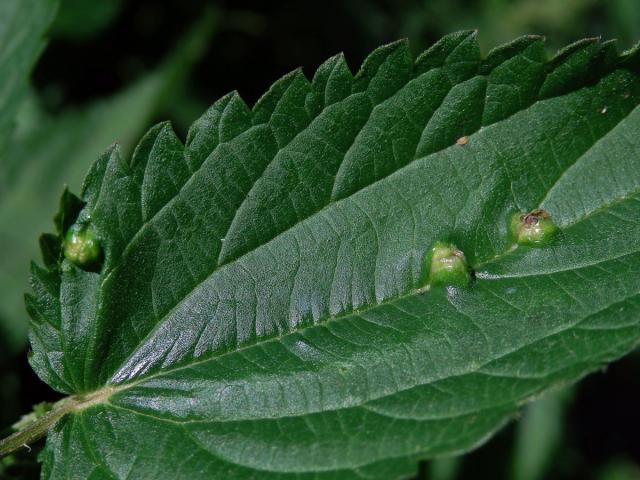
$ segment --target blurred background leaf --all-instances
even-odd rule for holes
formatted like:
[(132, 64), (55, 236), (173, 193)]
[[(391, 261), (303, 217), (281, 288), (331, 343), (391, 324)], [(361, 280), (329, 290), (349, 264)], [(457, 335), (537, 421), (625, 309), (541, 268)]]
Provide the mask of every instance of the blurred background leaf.
[(3, 192), (8, 188), (11, 172), (15, 170), (15, 163), (12, 157), (4, 151), (15, 122), (15, 117), (27, 89), (29, 76), (36, 61), (46, 44), (45, 35), (55, 15), (57, 7), (57, 0), (3, 0), (0, 4), (0, 199)]
[(614, 460), (603, 468), (598, 474), (598, 480), (636, 480), (640, 479), (640, 469), (638, 466), (627, 460)]
[(79, 40), (98, 33), (109, 25), (121, 10), (124, 4), (125, 0), (101, 0), (97, 1), (77, 0), (60, 0), (61, 7), (59, 12), (52, 27), (52, 35), (56, 37)]
[(516, 427), (516, 431), (512, 461), (512, 480), (543, 480), (561, 444), (563, 430), (562, 426), (564, 414), (573, 392), (572, 388), (550, 393), (525, 407), (522, 417)]
[(461, 457), (448, 457), (444, 458), (438, 459), (429, 462), (428, 466), (429, 478), (432, 480), (454, 480), (458, 475), (461, 465)]

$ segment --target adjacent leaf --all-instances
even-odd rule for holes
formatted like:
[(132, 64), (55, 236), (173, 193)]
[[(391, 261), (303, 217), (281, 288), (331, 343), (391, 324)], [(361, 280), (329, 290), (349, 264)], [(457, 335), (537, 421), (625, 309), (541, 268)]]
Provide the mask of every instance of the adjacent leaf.
[(56, 36), (76, 40), (81, 40), (96, 34), (107, 27), (120, 12), (125, 4), (125, 0), (102, 0), (98, 2), (83, 0), (61, 0), (60, 10), (55, 20), (52, 33)]
[(46, 228), (50, 218), (50, 206), (56, 201), (60, 188), (67, 184), (75, 188), (81, 185), (82, 179), (92, 160), (117, 139), (127, 150), (132, 149), (140, 132), (147, 128), (152, 118), (170, 99), (170, 93), (184, 82), (194, 63), (200, 58), (215, 28), (216, 15), (209, 12), (193, 27), (160, 67), (120, 93), (79, 110), (68, 110), (55, 117), (48, 117), (30, 105), (23, 106), (21, 120), (7, 153), (11, 160), (22, 167), (12, 180), (11, 187), (0, 200), (0, 251), (12, 253), (0, 256), (0, 318), (6, 321), (19, 348), (24, 347), (28, 322), (24, 313), (23, 294), (27, 284), (29, 260), (37, 255), (37, 235)]
[[(17, 168), (6, 153), (8, 139), (14, 127), (16, 114), (27, 89), (29, 75), (46, 42), (45, 34), (54, 17), (58, 4), (58, 0), (5, 0), (0, 3), (0, 204), (5, 191), (9, 188), (11, 172)], [(24, 342), (24, 327), (16, 331), (12, 322), (5, 322), (0, 314), (0, 338), (7, 339), (0, 344), (0, 359), (19, 342)]]
[[(522, 403), (552, 387), (572, 381), (628, 352), (640, 339), (640, 107), (638, 49), (618, 57), (612, 44), (588, 40), (574, 44), (547, 62), (541, 39), (526, 36), (481, 57), (474, 32), (450, 34), (414, 61), (404, 41), (373, 51), (354, 78), (340, 55), (325, 62), (309, 83), (299, 70), (283, 78), (250, 110), (234, 92), (219, 100), (193, 125), (184, 146), (165, 123), (147, 133), (128, 162), (113, 147), (96, 162), (86, 178), (78, 222), (91, 225), (100, 239), (105, 261), (97, 273), (64, 262), (47, 268), (33, 267), (34, 292), (26, 301), (32, 317), (32, 366), (55, 390), (78, 395), (59, 413), (70, 412), (50, 431), (44, 458), (44, 478), (404, 478), (416, 470), (416, 460), (471, 449), (511, 418)], [(425, 285), (425, 256), (438, 241), (458, 247), (476, 275), (467, 287)], [(561, 229), (550, 244), (536, 248), (514, 244), (509, 227), (513, 215), (543, 208)]]
[(517, 428), (511, 465), (511, 477), (515, 480), (536, 480), (543, 479), (549, 474), (548, 470), (554, 459), (558, 457), (562, 447), (562, 428), (564, 424), (565, 413), (574, 393), (571, 388), (558, 391), (548, 394), (527, 406)]
[(58, 4), (58, 0), (5, 0), (0, 3), (0, 195), (6, 187), (6, 173), (8, 161), (4, 151), (7, 141), (14, 123), (16, 114), (27, 88), (29, 75), (46, 42), (44, 36), (54, 17)]

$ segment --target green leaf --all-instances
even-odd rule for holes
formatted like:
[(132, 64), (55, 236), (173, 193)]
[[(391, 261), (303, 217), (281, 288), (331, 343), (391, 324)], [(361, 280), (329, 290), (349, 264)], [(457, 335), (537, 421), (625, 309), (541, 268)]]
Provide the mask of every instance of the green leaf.
[(457, 456), (447, 457), (434, 459), (429, 465), (429, 474), (428, 478), (431, 480), (455, 480), (460, 470), (463, 457)]
[[(14, 128), (17, 112), (26, 92), (30, 73), (46, 42), (45, 35), (54, 17), (58, 4), (58, 0), (5, 0), (0, 3), (0, 205), (4, 193), (11, 187), (11, 172), (18, 167), (6, 151), (9, 138)], [(7, 321), (0, 314), (0, 360), (14, 349), (17, 344), (23, 344), (25, 327), (15, 328), (15, 322)]]
[(7, 152), (12, 162), (21, 166), (12, 179), (10, 189), (0, 195), (0, 251), (12, 253), (0, 256), (0, 320), (8, 324), (15, 348), (23, 348), (26, 341), (28, 321), (24, 313), (23, 294), (27, 286), (29, 260), (37, 255), (37, 237), (49, 224), (52, 204), (57, 202), (60, 188), (67, 184), (74, 188), (81, 187), (83, 176), (93, 160), (114, 141), (118, 141), (126, 151), (132, 150), (137, 138), (158, 111), (171, 100), (169, 93), (183, 84), (194, 63), (199, 60), (215, 28), (217, 17), (213, 11), (202, 15), (202, 20), (190, 30), (161, 66), (126, 89), (109, 98), (98, 101), (83, 109), (66, 111), (55, 117), (48, 117), (31, 104), (23, 106), (21, 120)]
[(4, 151), (15, 120), (16, 115), (27, 88), (29, 75), (46, 42), (44, 36), (55, 15), (58, 4), (58, 0), (5, 0), (0, 3), (0, 195), (6, 187), (6, 173), (8, 161)]
[[(105, 252), (100, 272), (86, 271), (64, 260), (58, 268), (33, 268), (34, 295), (27, 298), (32, 316), (32, 366), (54, 389), (75, 395), (55, 419), (68, 412), (50, 431), (44, 456), (44, 478), (403, 478), (415, 472), (417, 460), (473, 449), (517, 413), (520, 405), (547, 389), (573, 381), (630, 351), (640, 338), (640, 80), (637, 49), (619, 57), (611, 43), (578, 42), (547, 62), (539, 37), (524, 37), (481, 58), (474, 32), (450, 34), (414, 61), (404, 41), (373, 51), (354, 78), (340, 55), (325, 61), (309, 83), (299, 70), (283, 78), (250, 110), (235, 92), (220, 99), (192, 126), (184, 146), (166, 123), (149, 130), (128, 162), (114, 147), (98, 159), (85, 180), (78, 223), (91, 224)], [(424, 280), (425, 257), (438, 241), (457, 246), (475, 275), (467, 286), (432, 285)], [(551, 243), (529, 246), (512, 243), (511, 218), (541, 208), (560, 229)]]
[(84, 0), (61, 0), (60, 9), (53, 25), (52, 32), (54, 36), (75, 40), (81, 40), (96, 34), (106, 28), (120, 12), (125, 5), (125, 0), (102, 0), (97, 2)]
[(554, 459), (559, 457), (558, 451), (561, 447), (562, 434), (565, 412), (573, 396), (572, 388), (550, 393), (530, 404), (526, 408), (517, 429), (511, 466), (511, 479), (516, 480), (535, 480), (544, 479)]
[(604, 467), (602, 470), (597, 473), (595, 478), (598, 480), (635, 480), (640, 477), (640, 467), (631, 461), (624, 459), (615, 459)]

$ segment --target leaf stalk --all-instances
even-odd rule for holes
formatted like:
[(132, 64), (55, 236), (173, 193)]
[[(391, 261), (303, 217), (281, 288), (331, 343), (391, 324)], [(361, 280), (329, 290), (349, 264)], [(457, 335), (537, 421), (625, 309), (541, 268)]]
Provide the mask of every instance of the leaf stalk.
[(45, 436), (49, 430), (63, 417), (68, 413), (77, 412), (96, 404), (106, 401), (110, 395), (117, 390), (113, 387), (106, 387), (90, 394), (78, 395), (65, 398), (55, 404), (54, 408), (39, 418), (30, 423), (23, 429), (14, 433), (7, 437), (0, 440), (0, 458), (10, 454), (22, 448), (28, 448), (33, 443)]

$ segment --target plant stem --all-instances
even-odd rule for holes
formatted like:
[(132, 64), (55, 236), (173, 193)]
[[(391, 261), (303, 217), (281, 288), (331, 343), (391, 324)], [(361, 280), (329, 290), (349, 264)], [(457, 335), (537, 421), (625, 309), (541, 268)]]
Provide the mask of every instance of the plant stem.
[(23, 430), (16, 432), (4, 439), (0, 440), (0, 458), (13, 452), (28, 444), (32, 443), (41, 438), (45, 435), (51, 426), (72, 409), (73, 399), (69, 398), (57, 408), (55, 408), (41, 417), (32, 422)]
[(56, 404), (53, 409), (41, 417), (32, 422), (22, 430), (14, 433), (0, 441), (0, 458), (12, 453), (44, 437), (51, 427), (59, 420), (68, 413), (80, 411), (91, 406), (104, 401), (116, 390), (112, 387), (108, 387), (86, 395), (78, 395), (65, 398)]

